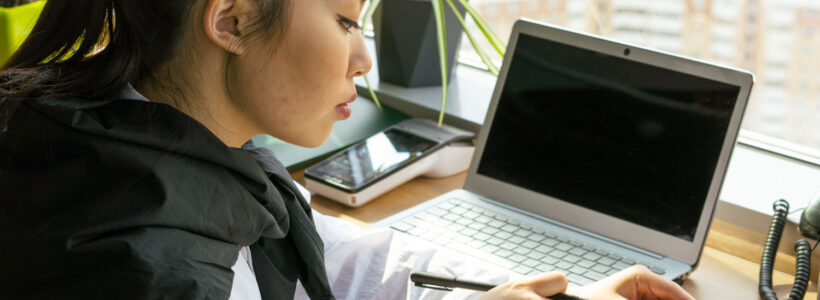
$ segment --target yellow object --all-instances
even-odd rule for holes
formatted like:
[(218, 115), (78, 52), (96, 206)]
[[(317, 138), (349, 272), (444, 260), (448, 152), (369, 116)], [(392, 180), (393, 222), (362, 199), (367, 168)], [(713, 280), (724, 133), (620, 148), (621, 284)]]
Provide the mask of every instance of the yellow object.
[(23, 42), (34, 26), (45, 4), (45, 1), (39, 1), (10, 8), (0, 7), (0, 65), (1, 67)]

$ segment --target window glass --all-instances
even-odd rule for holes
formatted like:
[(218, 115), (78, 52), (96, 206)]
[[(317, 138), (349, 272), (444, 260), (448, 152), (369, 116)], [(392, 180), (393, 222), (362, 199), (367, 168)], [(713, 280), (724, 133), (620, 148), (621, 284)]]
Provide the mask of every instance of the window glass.
[[(820, 61), (817, 57), (820, 53), (820, 1), (814, 0), (470, 0), (472, 4), (485, 20), (504, 41), (508, 40), (515, 20), (524, 17), (577, 30), (751, 71), (757, 76), (742, 127), (749, 131), (786, 141), (785, 146), (792, 143), (815, 156), (820, 152)], [(461, 44), (461, 59), (481, 63), (466, 37)], [(500, 58), (488, 43), (479, 38), (479, 46), (500, 64)], [(468, 25), (479, 35), (474, 23), (468, 17)]]

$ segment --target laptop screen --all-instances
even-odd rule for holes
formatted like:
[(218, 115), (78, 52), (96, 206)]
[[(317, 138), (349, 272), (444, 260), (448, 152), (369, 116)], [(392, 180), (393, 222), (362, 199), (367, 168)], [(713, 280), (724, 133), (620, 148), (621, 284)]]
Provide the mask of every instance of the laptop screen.
[(693, 240), (739, 91), (739, 87), (630, 60), (521, 34), (516, 46), (477, 171), (483, 175), (687, 240)]

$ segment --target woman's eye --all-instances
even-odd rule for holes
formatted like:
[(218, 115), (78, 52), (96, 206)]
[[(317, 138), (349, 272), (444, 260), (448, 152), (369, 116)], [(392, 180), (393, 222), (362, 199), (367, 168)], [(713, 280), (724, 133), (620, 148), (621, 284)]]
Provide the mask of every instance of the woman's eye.
[(342, 16), (338, 16), (340, 17), (339, 22), (345, 30), (349, 33), (350, 33), (352, 29), (360, 29), (360, 25), (358, 23), (347, 18)]

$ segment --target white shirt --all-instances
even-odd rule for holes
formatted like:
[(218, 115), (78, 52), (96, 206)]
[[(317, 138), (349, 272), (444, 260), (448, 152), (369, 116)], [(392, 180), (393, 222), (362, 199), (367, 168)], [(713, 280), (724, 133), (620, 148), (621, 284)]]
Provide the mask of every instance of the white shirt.
[[(475, 299), (483, 293), (459, 288), (451, 292), (416, 287), (408, 280), (411, 271), (423, 271), (446, 274), (478, 281), (501, 283), (520, 276), (425, 241), (386, 229), (369, 229), (361, 228), (350, 222), (312, 211), (316, 228), (324, 243), (325, 262), (328, 279), (334, 295), (339, 299)], [(230, 299), (261, 299), (253, 268), (250, 249), (246, 246), (241, 248), (236, 262), (232, 267), (234, 276)], [(119, 98), (148, 101), (129, 84)], [(298, 283), (294, 299), (309, 299), (300, 283)], [(310, 192), (294, 180), (295, 184), (308, 202), (311, 198)]]

